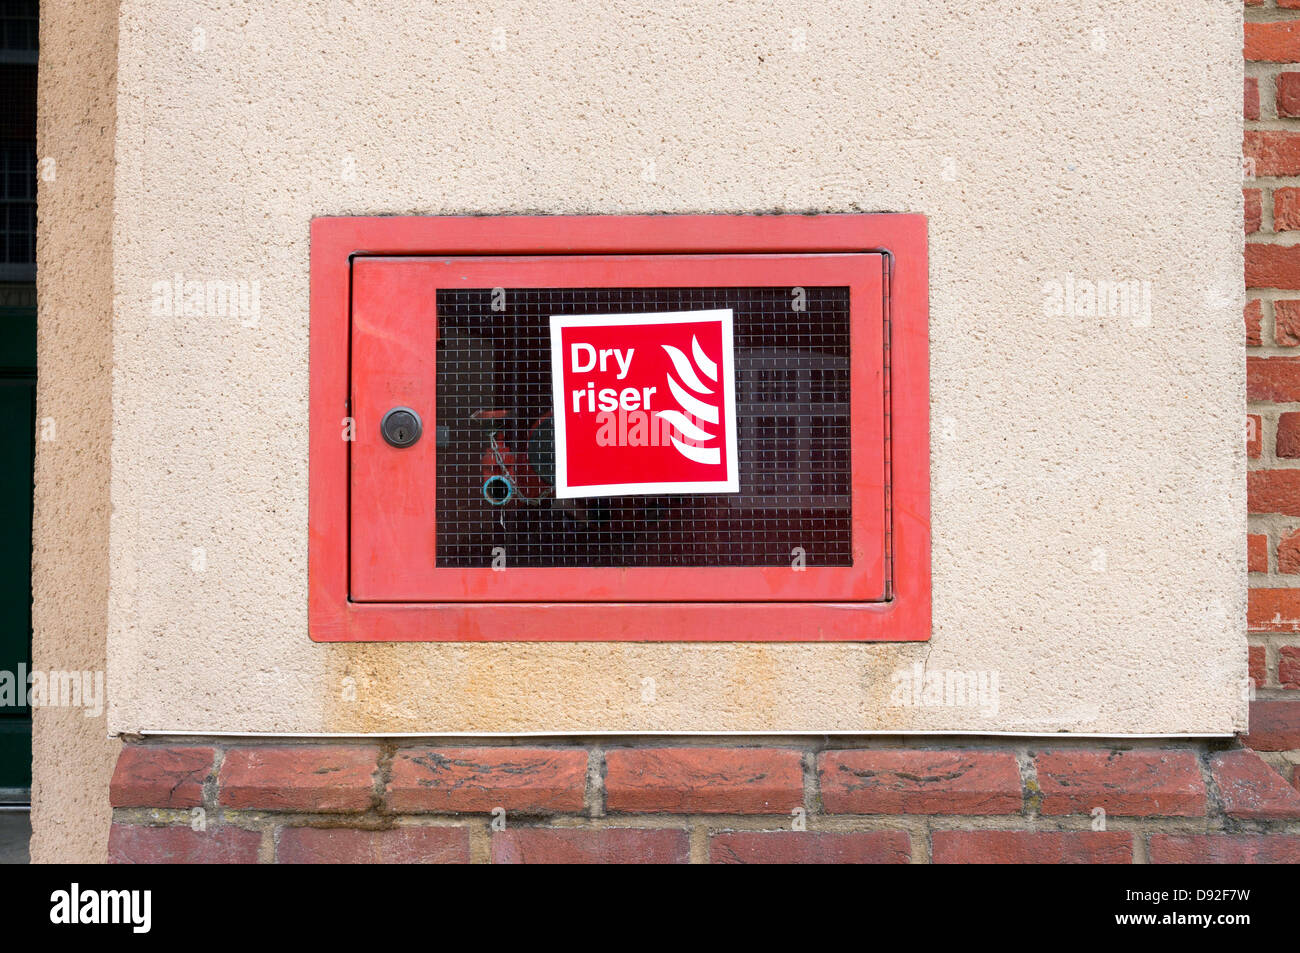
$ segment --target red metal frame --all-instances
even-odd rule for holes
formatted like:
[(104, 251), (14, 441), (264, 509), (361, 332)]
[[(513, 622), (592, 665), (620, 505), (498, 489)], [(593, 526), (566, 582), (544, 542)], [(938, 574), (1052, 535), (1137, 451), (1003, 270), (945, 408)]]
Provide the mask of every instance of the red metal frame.
[(351, 461), (351, 598), (356, 602), (529, 601), (564, 595), (566, 601), (879, 601), (886, 595), (883, 363), (860, 360), (852, 362), (852, 499), (854, 558), (852, 567), (758, 568), (590, 568), (434, 569), (435, 539), (432, 531), (413, 529), (435, 526), (436, 448), (431, 439), (401, 450), (387, 446), (374, 424), (390, 406), (412, 406), (432, 422), (435, 408), (436, 287), (623, 287), (750, 285), (849, 285), (853, 355), (883, 354), (883, 257), (874, 254), (795, 256), (563, 256), (468, 258), (358, 258), (353, 266), (352, 409), (358, 423)]
[[(312, 222), (311, 287), (309, 562), (309, 630), (315, 641), (810, 641), (927, 640), (930, 634), (930, 578), (926, 220), (918, 215), (767, 216), (419, 218), (321, 218)], [(349, 479), (394, 489), (390, 480), (414, 480), (432, 487), (433, 439), (408, 448), (402, 473), (380, 466), (369, 474), (349, 473), (349, 443), (342, 439), (344, 417), (357, 417), (357, 448), (374, 437), (358, 405), (366, 398), (350, 393), (350, 363), (370, 360), (371, 373), (395, 356), (372, 335), (354, 336), (352, 302), (355, 267), (374, 269), (369, 257), (419, 258), (387, 273), (414, 277), (426, 289), (436, 286), (419, 275), (456, 256), (456, 269), (493, 269), (495, 286), (555, 285), (556, 267), (575, 277), (567, 286), (628, 285), (630, 270), (645, 279), (672, 273), (676, 284), (752, 284), (758, 267), (771, 284), (853, 283), (853, 300), (865, 299), (872, 270), (858, 267), (848, 283), (847, 265), (864, 254), (882, 254), (887, 276), (883, 300), (889, 371), (883, 389), (854, 370), (855, 545), (881, 534), (867, 506), (859, 526), (859, 493), (873, 493), (870, 471), (857, 475), (862, 453), (875, 460), (887, 444), (889, 457), (882, 465), (889, 493), (891, 566), (879, 565), (892, 582), (889, 601), (849, 601), (878, 597), (880, 580), (867, 559), (858, 573), (825, 567), (796, 574), (788, 569), (633, 570), (585, 569), (437, 570), (438, 590), (428, 589), (429, 573), (385, 581), (380, 573), (361, 583), (368, 599), (436, 598), (445, 601), (352, 601), (358, 567), (349, 580), (350, 514), (370, 553), (410, 536), (379, 517), (374, 492), (349, 492)], [(428, 367), (407, 366), (405, 380), (423, 379), (432, 407), (432, 350), (403, 348), (423, 355)], [(557, 591), (556, 573), (571, 573), (562, 602), (538, 600)], [(809, 279), (809, 269), (823, 269), (841, 277)], [(888, 443), (877, 428), (862, 422), (886, 419)], [(713, 601), (721, 591), (732, 600), (757, 596), (753, 601)], [(781, 256), (760, 260), (725, 256)]]

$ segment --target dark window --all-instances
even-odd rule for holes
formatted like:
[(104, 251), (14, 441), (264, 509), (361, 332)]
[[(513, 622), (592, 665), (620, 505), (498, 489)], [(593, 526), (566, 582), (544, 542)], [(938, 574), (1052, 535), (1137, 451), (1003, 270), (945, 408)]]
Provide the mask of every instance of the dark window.
[[(808, 287), (806, 312), (791, 311), (789, 287), (509, 289), (505, 311), (492, 311), (492, 289), (438, 290), (436, 566), (451, 568), (490, 567), (495, 546), (507, 548), (511, 566), (790, 566), (794, 547), (803, 547), (810, 565), (852, 566), (850, 435), (850, 312), (848, 287)], [(741, 486), (739, 494), (615, 497), (555, 500), (551, 494), (554, 464), (549, 319), (553, 315), (648, 313), (732, 308)], [(496, 475), (506, 475), (519, 492), (507, 505), (492, 505), (484, 485)]]
[(29, 282), (35, 279), (36, 197), (37, 168), (36, 153), (36, 101), (38, 14), (36, 1), (9, 0), (0, 7), (0, 118), (0, 282)]
[[(34, 450), (35, 362), (36, 105), (38, 18), (36, 1), (6, 0), (0, 3), (0, 620), (0, 671), (16, 673), (25, 665), (30, 672), (31, 592), (32, 471)], [(31, 718), (26, 705), (0, 708), (0, 800), (22, 800), (30, 783), (31, 747)]]

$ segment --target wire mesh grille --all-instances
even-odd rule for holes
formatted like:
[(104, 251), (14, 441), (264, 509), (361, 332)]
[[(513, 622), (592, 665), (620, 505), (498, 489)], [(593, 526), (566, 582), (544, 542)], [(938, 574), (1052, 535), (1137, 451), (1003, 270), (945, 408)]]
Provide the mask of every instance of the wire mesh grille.
[[(436, 566), (447, 568), (489, 567), (503, 558), (510, 567), (789, 566), (799, 549), (808, 566), (852, 566), (850, 423), (850, 315), (848, 287), (806, 287), (800, 311), (789, 287), (486, 289), (438, 290)], [(552, 315), (657, 313), (732, 308), (740, 486), (739, 494), (635, 496), (556, 500), (551, 493), (554, 468), (549, 320)], [(505, 475), (518, 490), (503, 506), (491, 502)]]
[(36, 188), (36, 99), (38, 16), (36, 0), (9, 0), (0, 11), (0, 116), (0, 281), (32, 281), (35, 273)]
[[(33, 53), (38, 49), (39, 27), (39, 5), (37, 0), (7, 0), (0, 8), (0, 55), (14, 52)], [(34, 62), (34, 56), (30, 59)]]

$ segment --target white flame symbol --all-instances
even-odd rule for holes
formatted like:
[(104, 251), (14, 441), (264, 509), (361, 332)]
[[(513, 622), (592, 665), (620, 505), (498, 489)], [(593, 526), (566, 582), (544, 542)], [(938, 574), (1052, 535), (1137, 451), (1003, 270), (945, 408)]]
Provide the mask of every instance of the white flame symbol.
[[(716, 436), (698, 426), (692, 418), (716, 425), (719, 421), (718, 407), (701, 400), (686, 390), (669, 374), (667, 381), (669, 388), (677, 402), (687, 413), (677, 410), (658, 411), (655, 416), (663, 418), (688, 439), (697, 443), (713, 440)], [(713, 390), (702, 382), (695, 366), (711, 381), (716, 384), (718, 379), (718, 365), (709, 359), (693, 335), (692, 346), (694, 365), (680, 349), (670, 345), (661, 345), (671, 360), (679, 376), (686, 385), (699, 394), (713, 394)], [(674, 434), (668, 434), (679, 454), (697, 463), (715, 465), (719, 464), (721, 452), (719, 448), (705, 448), (681, 442)]]

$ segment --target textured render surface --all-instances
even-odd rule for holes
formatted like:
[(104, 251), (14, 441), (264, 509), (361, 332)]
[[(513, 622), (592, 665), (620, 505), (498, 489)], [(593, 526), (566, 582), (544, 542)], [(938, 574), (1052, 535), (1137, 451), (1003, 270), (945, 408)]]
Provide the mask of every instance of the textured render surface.
[[(111, 433), (112, 269), (112, 210), (117, 4), (46, 0), (41, 5), (38, 123), (38, 157), (54, 160), (54, 178), (39, 182), (38, 263), (38, 420), (53, 420), (52, 440), (37, 440), (33, 580), (34, 669), (43, 672), (104, 672), (109, 578), (109, 473)], [(82, 707), (48, 707), (35, 710), (31, 855), (35, 861), (98, 862), (106, 857), (109, 821), (108, 785), (120, 744), (108, 738), (105, 713), (90, 718)]]
[[(1049, 5), (999, 2), (733, 3), (712, 11), (676, 3), (227, 5), (141, 0), (123, 10), (119, 62), (116, 201), (110, 725), (118, 731), (994, 730), (1104, 732), (1226, 732), (1243, 726), (1245, 544), (1240, 166), (1241, 12), (1236, 0)], [(923, 211), (930, 218), (934, 640), (922, 645), (321, 645), (308, 641), (306, 623), (308, 220), (326, 214), (741, 212), (762, 210)], [(911, 669), (997, 674), (996, 706), (897, 705), (895, 673)], [(1052, 313), (1047, 282), (1149, 281), (1151, 312)], [(216, 306), (177, 315), (154, 286), (181, 279), (258, 282), (256, 318)]]

